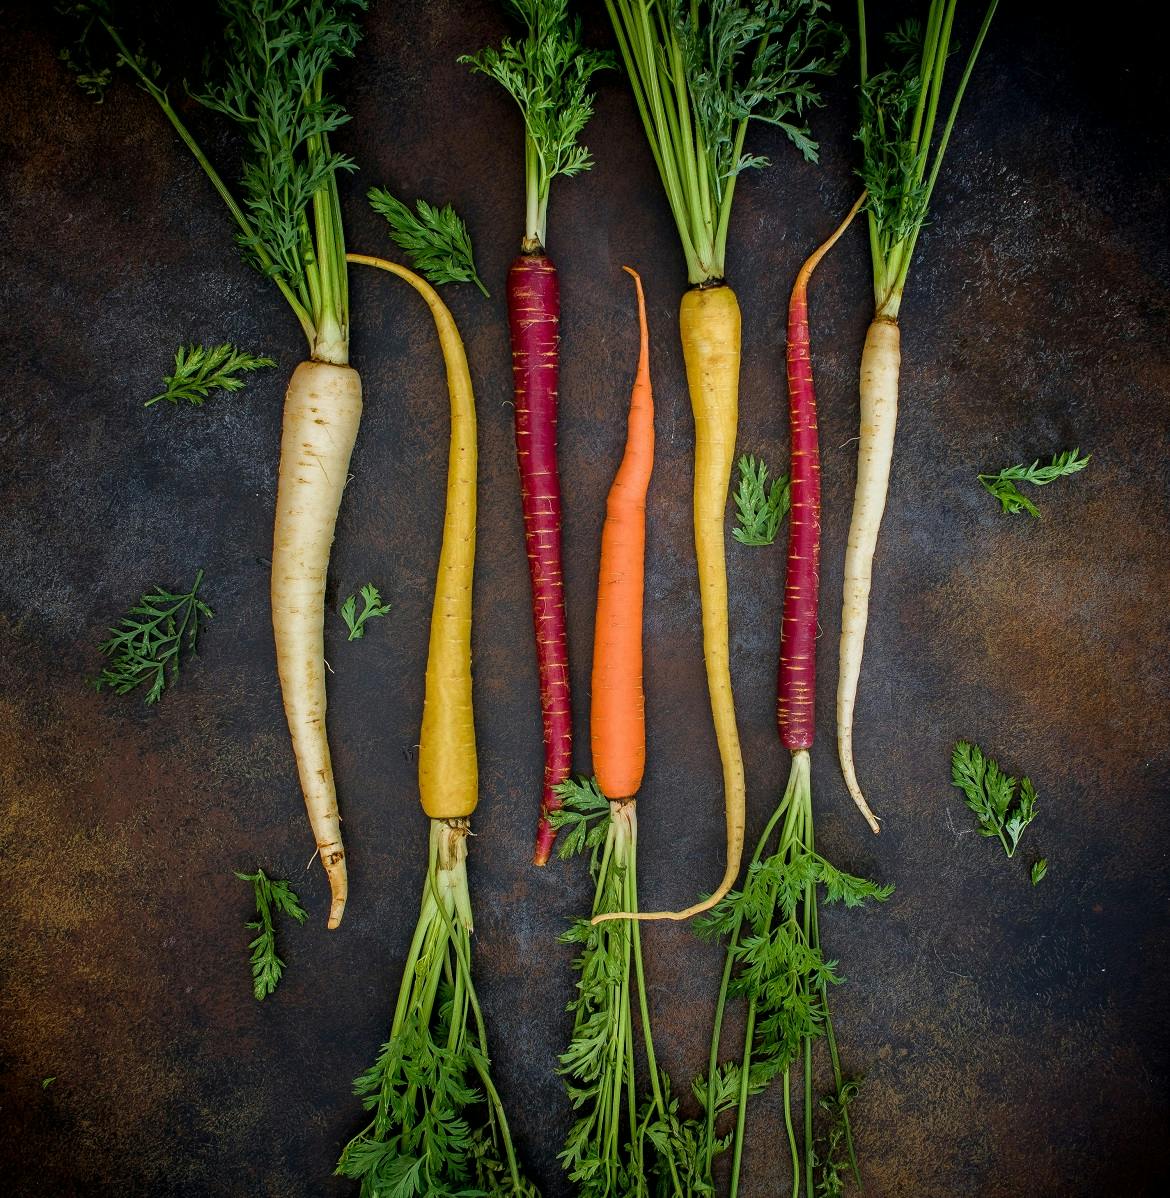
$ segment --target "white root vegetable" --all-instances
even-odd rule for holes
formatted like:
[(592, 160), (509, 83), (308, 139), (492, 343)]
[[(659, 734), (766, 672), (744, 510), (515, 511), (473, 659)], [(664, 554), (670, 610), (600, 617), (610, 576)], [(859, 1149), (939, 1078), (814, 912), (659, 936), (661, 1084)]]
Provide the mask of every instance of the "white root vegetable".
[(325, 721), (326, 703), (323, 624), (326, 576), (337, 515), (363, 406), (359, 373), (347, 366), (307, 360), (295, 368), (285, 399), (272, 563), (271, 600), (277, 662), (284, 704), (309, 819), (332, 892), (328, 926), (335, 929), (341, 921), (348, 890), (346, 863)]
[(849, 792), (874, 833), (880, 833), (879, 822), (870, 809), (857, 780), (852, 751), (852, 727), (867, 624), (873, 559), (885, 506), (897, 419), (900, 360), (900, 334), (897, 322), (885, 317), (876, 319), (869, 325), (860, 368), (860, 437), (857, 480), (845, 560), (839, 674), (836, 701), (839, 759)]

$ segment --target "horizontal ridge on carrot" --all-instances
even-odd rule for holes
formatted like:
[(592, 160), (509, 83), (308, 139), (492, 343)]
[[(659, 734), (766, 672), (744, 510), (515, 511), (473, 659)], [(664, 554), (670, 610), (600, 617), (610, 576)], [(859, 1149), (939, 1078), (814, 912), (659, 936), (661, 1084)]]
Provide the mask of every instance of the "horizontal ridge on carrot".
[(547, 815), (561, 804), (555, 788), (569, 777), (572, 764), (572, 717), (562, 559), (562, 500), (557, 460), (560, 300), (557, 270), (546, 252), (549, 190), (553, 177), (575, 175), (591, 166), (588, 150), (576, 141), (592, 113), (592, 98), (588, 90), (593, 73), (609, 65), (609, 56), (583, 48), (579, 20), (569, 18), (567, 0), (511, 0), (511, 7), (526, 29), (523, 40), (506, 39), (499, 49), (488, 49), (460, 60), (499, 82), (517, 102), (525, 121), (526, 224), (520, 252), (508, 271), (507, 300), (513, 362), (515, 435), (532, 598), (544, 745), (544, 777), (533, 860), (538, 866), (547, 863), (556, 833)]

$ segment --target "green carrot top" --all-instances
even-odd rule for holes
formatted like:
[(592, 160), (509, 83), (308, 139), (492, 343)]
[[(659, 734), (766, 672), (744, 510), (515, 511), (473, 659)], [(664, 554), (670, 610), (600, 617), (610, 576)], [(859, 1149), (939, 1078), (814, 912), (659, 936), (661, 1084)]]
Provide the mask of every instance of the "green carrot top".
[(82, 0), (69, 6), (81, 25), (78, 43), (66, 56), (84, 89), (100, 97), (110, 82), (114, 67), (125, 67), (156, 102), (207, 175), (238, 226), (238, 239), (250, 263), (276, 283), (304, 329), (313, 359), (341, 364), (348, 361), (349, 311), (345, 248), (336, 179), (338, 171), (355, 169), (350, 159), (330, 149), (329, 136), (349, 118), (325, 91), (324, 77), (340, 59), (352, 57), (359, 35), (355, 15), (366, 7), (366, 0), (218, 0), (224, 23), (223, 74), (193, 94), (200, 103), (240, 124), (247, 135), (240, 203), (219, 175), (172, 104), (160, 68), (143, 46), (141, 18), (120, 20), (113, 0)]
[(593, 97), (589, 89), (593, 74), (612, 65), (611, 55), (582, 47), (580, 21), (568, 16), (568, 0), (507, 0), (526, 30), (523, 39), (505, 39), (498, 49), (488, 47), (477, 54), (462, 56), (459, 61), (496, 80), (507, 90), (521, 110), (525, 124), (526, 220), (523, 248), (530, 252), (544, 247), (547, 234), (547, 212), (551, 180), (559, 175), (573, 176), (593, 165), (588, 148), (578, 141), (593, 112)]
[(809, 110), (820, 105), (817, 79), (835, 73), (849, 45), (840, 25), (828, 20), (825, 0), (606, 0), (630, 83), (683, 246), (690, 281), (696, 285), (724, 278), (729, 219), (737, 177), (743, 170), (767, 166), (768, 159), (743, 150), (750, 120), (777, 126), (809, 162), (817, 160), (817, 146), (806, 123)]
[(860, 172), (869, 194), (868, 210), (876, 315), (896, 320), (917, 238), (926, 219), (929, 203), (965, 89), (999, 1), (990, 1), (963, 70), (939, 137), (932, 146), (958, 0), (930, 0), (925, 28), (916, 20), (905, 21), (886, 36), (888, 48), (901, 65), (889, 67), (877, 74), (869, 75), (864, 0), (858, 0), (861, 91), (861, 141), (863, 162)]

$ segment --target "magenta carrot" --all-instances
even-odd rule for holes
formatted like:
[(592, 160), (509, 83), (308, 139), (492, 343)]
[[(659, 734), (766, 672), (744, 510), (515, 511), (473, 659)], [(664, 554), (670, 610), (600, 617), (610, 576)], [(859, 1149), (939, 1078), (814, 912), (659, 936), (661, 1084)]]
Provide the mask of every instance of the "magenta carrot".
[(550, 183), (558, 175), (573, 175), (591, 166), (588, 150), (576, 141), (592, 113), (591, 76), (611, 63), (607, 54), (586, 50), (581, 43), (579, 20), (569, 19), (567, 0), (541, 0), (512, 6), (525, 25), (525, 36), (460, 60), (501, 83), (520, 107), (525, 124), (526, 223), (520, 253), (509, 270), (507, 296), (513, 357), (515, 429), (527, 552), (530, 572), (544, 743), (544, 777), (534, 856), (537, 866), (547, 863), (556, 833), (547, 816), (562, 805), (555, 788), (569, 778), (572, 761), (572, 719), (561, 547), (562, 508), (557, 456), (560, 303), (557, 271), (545, 251)]
[(865, 198), (864, 192), (839, 228), (803, 265), (793, 287), (788, 311), (786, 356), (791, 447), (791, 494), (786, 581), (781, 630), (781, 649), (778, 674), (777, 721), (783, 745), (792, 752), (811, 748), (814, 737), (817, 614), (819, 595), (821, 489), (816, 402), (812, 371), (808, 311), (808, 283), (815, 268), (852, 221)]
[(520, 254), (509, 269), (507, 296), (513, 356), (515, 432), (526, 545), (530, 573), (544, 743), (544, 778), (534, 859), (539, 866), (547, 863), (555, 835), (547, 814), (561, 805), (555, 788), (569, 777), (572, 764), (572, 720), (561, 552), (561, 495), (557, 459), (557, 415), (559, 372), (559, 284), (554, 264), (542, 251)]

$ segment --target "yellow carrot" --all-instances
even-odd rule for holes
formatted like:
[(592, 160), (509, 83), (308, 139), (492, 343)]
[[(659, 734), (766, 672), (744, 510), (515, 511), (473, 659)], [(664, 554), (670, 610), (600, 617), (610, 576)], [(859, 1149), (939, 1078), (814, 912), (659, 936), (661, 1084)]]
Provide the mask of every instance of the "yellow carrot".
[(368, 255), (348, 254), (348, 261), (376, 267), (394, 274), (412, 286), (430, 307), (445, 361), (450, 398), (451, 432), (443, 537), (432, 612), (419, 757), (419, 785), (422, 808), (434, 821), (470, 817), (478, 801), (478, 770), (472, 700), (471, 651), (472, 592), (476, 537), (477, 427), (473, 393), (465, 350), (453, 317), (434, 289), (422, 277), (395, 263)]

